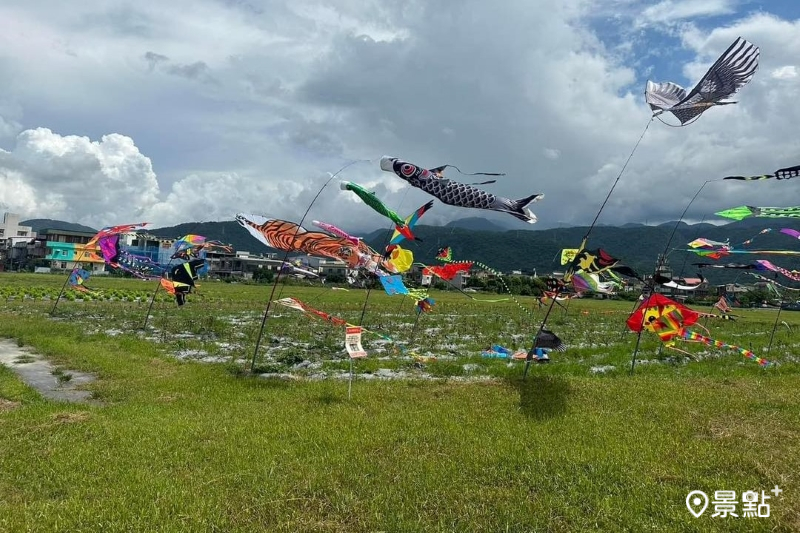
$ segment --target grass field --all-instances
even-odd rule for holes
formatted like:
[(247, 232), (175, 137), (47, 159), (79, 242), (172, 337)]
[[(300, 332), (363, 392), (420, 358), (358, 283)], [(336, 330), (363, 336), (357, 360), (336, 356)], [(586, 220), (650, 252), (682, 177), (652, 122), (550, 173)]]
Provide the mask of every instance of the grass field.
[[(257, 360), (256, 373), (291, 373), (306, 380), (265, 379), (247, 373), (270, 287), (206, 282), (182, 309), (164, 297), (157, 300), (146, 330), (142, 327), (154, 284), (131, 280), (91, 279), (102, 295), (87, 301), (68, 298), (49, 316), (64, 277), (0, 274), (0, 335), (34, 348), (59, 366), (94, 373), (99, 378), (89, 386), (97, 405), (70, 405), (45, 401), (0, 366), (0, 531), (800, 531), (800, 416), (799, 313), (783, 312), (770, 354), (764, 354), (776, 316), (775, 310), (742, 311), (737, 322), (707, 320), (711, 336), (748, 348), (778, 364), (765, 370), (737, 353), (681, 344), (693, 357), (661, 348), (655, 335), (643, 336), (635, 374), (628, 373), (635, 336), (622, 330), (630, 302), (574, 301), (566, 314), (554, 310), (548, 326), (570, 346), (566, 353), (551, 353), (551, 364), (533, 366), (526, 382), (521, 380), (523, 363), (481, 358), (480, 350), (493, 343), (526, 349), (543, 315), (532, 299), (520, 298), (528, 313), (512, 302), (480, 303), (456, 293), (433, 293), (438, 305), (416, 323), (411, 300), (371, 293), (363, 325), (398, 342), (365, 333), (363, 344), (371, 356), (357, 362), (352, 399), (348, 401), (343, 329), (282, 306), (272, 307)], [(711, 518), (711, 508), (699, 518), (691, 517), (684, 503), (689, 491), (768, 490), (777, 485), (786, 492), (771, 501), (770, 518)], [(288, 286), (279, 288), (280, 297), (293, 296), (318, 309), (358, 323), (366, 292)], [(384, 380), (380, 376), (401, 374), (408, 379)]]

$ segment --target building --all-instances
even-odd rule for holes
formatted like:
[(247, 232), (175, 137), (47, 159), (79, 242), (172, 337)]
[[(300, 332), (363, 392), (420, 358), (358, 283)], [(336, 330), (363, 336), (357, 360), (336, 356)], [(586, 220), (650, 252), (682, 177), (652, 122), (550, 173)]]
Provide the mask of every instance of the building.
[(3, 221), (0, 225), (0, 248), (4, 249), (9, 245), (9, 241), (30, 240), (36, 236), (36, 233), (32, 231), (32, 227), (19, 225), (20, 216), (12, 213), (4, 213), (3, 217)]
[(348, 265), (344, 262), (340, 260), (329, 258), (325, 258), (309, 256), (303, 256), (301, 257), (294, 257), (290, 259), (292, 261), (300, 259), (304, 265), (308, 265), (308, 269), (318, 274), (322, 277), (335, 276), (344, 279), (349, 273)]
[(167, 265), (174, 261), (171, 256), (175, 253), (175, 244), (176, 240), (163, 238), (144, 233), (135, 233), (137, 234), (123, 235), (120, 242), (121, 248), (129, 252), (138, 256), (146, 257), (151, 260), (162, 265)]
[(100, 250), (96, 245), (89, 248), (85, 245), (95, 236), (95, 232), (74, 231), (48, 228), (41, 231), (36, 240), (44, 241), (46, 246), (44, 259), (50, 262), (51, 269), (58, 270), (71, 270), (78, 265), (94, 273), (105, 271), (105, 262)]
[(233, 254), (225, 253), (208, 253), (206, 258), (209, 265), (209, 275), (221, 277), (241, 277), (247, 279), (251, 279), (257, 270), (266, 270), (276, 274), (284, 261), (276, 258), (278, 254), (270, 254), (254, 255), (247, 251), (240, 251)]
[(20, 264), (20, 257), (28, 242), (35, 238), (36, 233), (32, 231), (32, 227), (20, 225), (20, 216), (12, 213), (4, 213), (2, 223), (0, 223), (0, 271), (7, 269), (14, 270), (18, 269)]

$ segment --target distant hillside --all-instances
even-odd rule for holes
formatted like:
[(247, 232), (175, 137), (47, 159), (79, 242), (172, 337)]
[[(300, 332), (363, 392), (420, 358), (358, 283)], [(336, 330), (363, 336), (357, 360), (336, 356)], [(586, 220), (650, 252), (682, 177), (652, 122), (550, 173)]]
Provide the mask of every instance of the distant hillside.
[(486, 219), (478, 217), (467, 217), (450, 222), (444, 226), (450, 228), (458, 228), (479, 231), (490, 231), (494, 232), (507, 231), (509, 228), (501, 226)]
[[(456, 259), (480, 261), (502, 271), (518, 270), (542, 274), (564, 270), (559, 261), (561, 248), (577, 248), (586, 232), (587, 227), (556, 228), (541, 230), (494, 230), (500, 226), (481, 218), (472, 218), (454, 222), (447, 226), (417, 226), (414, 232), (422, 241), (403, 245), (414, 252), (416, 261), (429, 264), (437, 263), (435, 256), (440, 247), (450, 246)], [(692, 225), (683, 223), (679, 224), (668, 250), (668, 260), (674, 274), (693, 278), (699, 271), (713, 284), (728, 283), (737, 280), (742, 283), (751, 283), (754, 279), (741, 271), (712, 268), (700, 269), (692, 263), (748, 263), (758, 259), (769, 259), (774, 263), (790, 269), (800, 269), (800, 257), (734, 254), (715, 262), (686, 251), (689, 242), (699, 237), (720, 241), (728, 240), (737, 250), (800, 250), (799, 241), (777, 231), (784, 227), (800, 230), (800, 219), (784, 219), (779, 221), (760, 219), (747, 219), (719, 226), (706, 223)], [(602, 248), (643, 274), (652, 273), (658, 255), (662, 253), (675, 226), (674, 221), (656, 226), (629, 223), (622, 227), (600, 226), (594, 228), (589, 241), (589, 248)], [(275, 251), (261, 244), (235, 221), (220, 222), (185, 223), (176, 226), (150, 229), (149, 233), (167, 238), (177, 238), (190, 233), (198, 234), (230, 244), (238, 251), (263, 253)], [(81, 225), (46, 219), (36, 219), (24, 222), (36, 229), (50, 227), (92, 232), (96, 230)], [(365, 241), (377, 250), (383, 249), (392, 232), (384, 228), (363, 235)], [(748, 239), (754, 239), (750, 245), (741, 244)], [(772, 228), (768, 233), (760, 234), (766, 228)]]
[(91, 232), (97, 232), (98, 230), (84, 225), (57, 220), (49, 219), (32, 219), (20, 222), (20, 225), (29, 226), (37, 233), (44, 229), (58, 229), (68, 231)]
[(218, 240), (224, 243), (232, 245), (236, 251), (247, 251), (258, 254), (277, 251), (265, 246), (250, 235), (248, 231), (235, 221), (224, 221), (222, 222), (207, 222), (185, 223), (175, 226), (153, 229), (148, 229), (148, 233), (160, 237), (176, 239), (188, 234), (203, 235), (209, 239)]

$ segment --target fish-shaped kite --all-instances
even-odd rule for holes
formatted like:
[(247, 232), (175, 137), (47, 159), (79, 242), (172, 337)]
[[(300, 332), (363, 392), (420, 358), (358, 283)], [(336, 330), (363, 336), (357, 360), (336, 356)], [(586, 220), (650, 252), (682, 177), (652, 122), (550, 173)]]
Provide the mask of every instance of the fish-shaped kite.
[(645, 93), (646, 101), (654, 112), (653, 117), (669, 111), (684, 125), (695, 119), (712, 106), (732, 104), (736, 102), (722, 101), (733, 95), (751, 80), (757, 69), (760, 51), (758, 47), (739, 36), (717, 60), (692, 90), (688, 92), (682, 87), (672, 82), (656, 83), (648, 80)]
[(335, 225), (315, 220), (313, 220), (312, 224), (335, 236), (349, 241), (354, 245), (358, 246), (361, 239), (360, 239), (349, 234)]
[(780, 169), (771, 174), (767, 174), (754, 176), (728, 176), (722, 179), (725, 180), (735, 180), (750, 181), (770, 179), (774, 178), (780, 180), (788, 179), (800, 176), (800, 165), (796, 166)]
[(721, 211), (715, 213), (716, 215), (737, 220), (742, 220), (749, 217), (778, 218), (800, 218), (800, 206), (786, 207), (766, 207), (741, 206)]
[(396, 226), (396, 230), (401, 233), (404, 237), (410, 240), (419, 240), (411, 233), (410, 228), (406, 225), (406, 221), (402, 218), (394, 211), (389, 208), (381, 201), (377, 197), (373, 192), (368, 191), (360, 185), (352, 182), (345, 181), (340, 183), (341, 190), (348, 190), (353, 192), (366, 204), (379, 213), (390, 219)]
[[(379, 163), (382, 170), (395, 173), (399, 177), (410, 184), (430, 194), (446, 204), (461, 207), (490, 210), (507, 213), (530, 224), (537, 222), (537, 217), (526, 207), (531, 203), (542, 199), (545, 195), (538, 193), (520, 199), (514, 200), (492, 194), (468, 184), (460, 183), (443, 177), (442, 173), (447, 165), (428, 170), (394, 157), (384, 156)], [(499, 175), (487, 173), (475, 173), (486, 175)]]

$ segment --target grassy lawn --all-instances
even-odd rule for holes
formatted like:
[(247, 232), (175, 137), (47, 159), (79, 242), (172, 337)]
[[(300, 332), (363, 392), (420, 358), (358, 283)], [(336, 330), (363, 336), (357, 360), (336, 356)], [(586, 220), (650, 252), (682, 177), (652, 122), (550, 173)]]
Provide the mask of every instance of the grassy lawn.
[[(348, 400), (342, 329), (279, 305), (273, 308), (256, 362), (260, 371), (290, 373), (310, 379), (267, 379), (246, 374), (270, 288), (205, 281), (183, 309), (160, 297), (146, 330), (141, 329), (154, 284), (128, 280), (91, 279), (101, 295), (85, 301), (70, 297), (60, 303), (53, 318), (48, 316), (64, 277), (0, 274), (0, 335), (32, 347), (61, 367), (95, 373), (99, 379), (88, 386), (99, 405), (69, 405), (45, 401), (0, 366), (0, 531), (795, 531), (800, 530), (800, 427), (798, 346), (800, 313), (784, 312), (770, 354), (765, 354), (776, 311), (742, 311), (737, 322), (706, 320), (712, 337), (744, 346), (779, 364), (766, 370), (734, 353), (681, 344), (694, 358), (662, 349), (655, 335), (643, 336), (636, 373), (628, 374), (635, 336), (622, 332), (630, 302), (575, 301), (567, 314), (555, 310), (548, 326), (570, 345), (567, 353), (551, 353), (551, 364), (534, 366), (523, 383), (521, 363), (481, 358), (480, 350), (494, 342), (513, 348), (527, 347), (538, 324), (512, 302), (480, 303), (452, 293), (434, 293), (438, 305), (414, 326), (413, 302), (372, 292), (363, 324), (397, 341), (364, 334), (369, 359), (357, 362), (352, 400)], [(711, 518), (711, 508), (700, 518), (691, 517), (684, 503), (689, 491), (770, 490), (777, 484), (786, 492), (771, 501), (771, 518)], [(280, 297), (292, 296), (326, 312), (358, 323), (366, 292), (288, 286), (279, 288)], [(388, 381), (364, 378), (383, 369), (407, 372), (411, 379)], [(519, 298), (541, 320), (532, 299)], [(437, 357), (421, 364), (410, 354)]]

